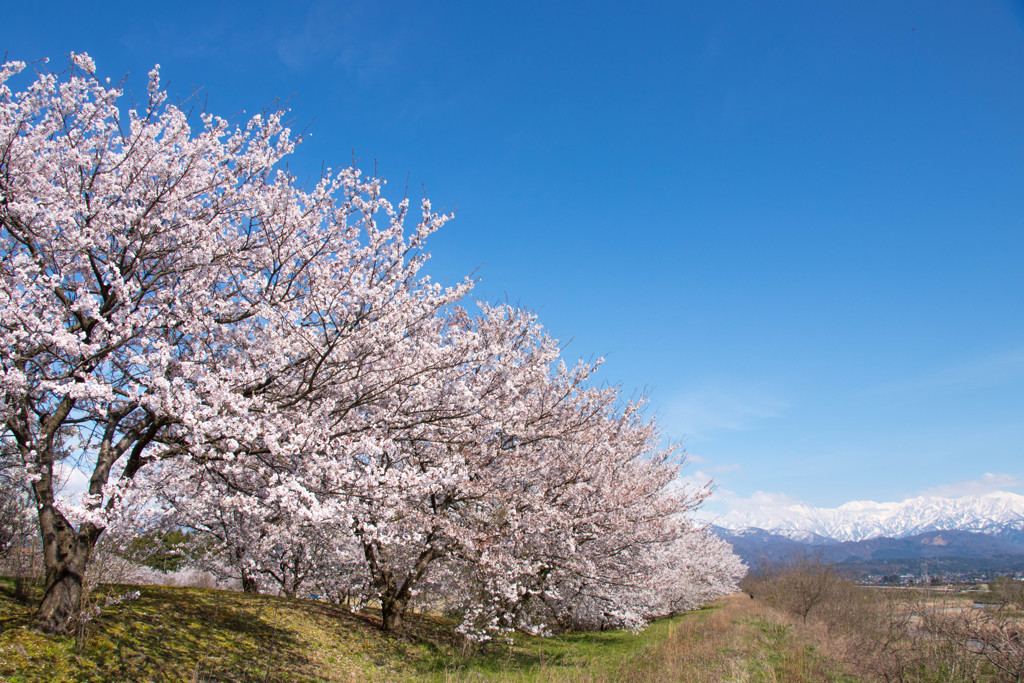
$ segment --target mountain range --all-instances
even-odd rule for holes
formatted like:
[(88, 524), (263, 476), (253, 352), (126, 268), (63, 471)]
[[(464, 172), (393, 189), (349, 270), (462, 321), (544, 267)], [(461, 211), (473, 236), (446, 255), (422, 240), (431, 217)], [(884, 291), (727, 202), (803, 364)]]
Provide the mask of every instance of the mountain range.
[(862, 573), (917, 571), (930, 563), (932, 571), (959, 572), (1014, 572), (1024, 570), (1024, 496), (1006, 492), (998, 492), (979, 496), (958, 498), (920, 497), (897, 503), (854, 502), (830, 509), (794, 505), (724, 516), (713, 529), (753, 568), (765, 562), (780, 562), (797, 555), (813, 555), (826, 561), (843, 564)]
[(967, 531), (1024, 541), (1024, 496), (1008, 492), (995, 492), (973, 497), (949, 498), (923, 496), (892, 503), (861, 501), (850, 502), (836, 508), (814, 508), (800, 504), (767, 508), (760, 511), (734, 512), (720, 519), (716, 525), (733, 531), (752, 528), (767, 530), (803, 542), (815, 542), (819, 539), (838, 541), (861, 541), (880, 537), (901, 538), (934, 531)]

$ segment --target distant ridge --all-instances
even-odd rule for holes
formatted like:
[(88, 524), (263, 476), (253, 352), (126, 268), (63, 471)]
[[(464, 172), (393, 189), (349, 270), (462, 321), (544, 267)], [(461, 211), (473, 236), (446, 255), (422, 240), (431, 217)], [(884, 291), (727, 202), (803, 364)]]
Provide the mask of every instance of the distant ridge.
[(732, 545), (734, 550), (749, 567), (756, 569), (766, 561), (770, 563), (784, 562), (794, 557), (806, 556), (837, 564), (867, 564), (886, 565), (895, 560), (942, 562), (949, 568), (971, 568), (1004, 571), (1024, 571), (1024, 542), (1016, 542), (976, 532), (964, 531), (936, 531), (900, 538), (875, 538), (867, 540), (839, 542), (819, 537), (815, 540), (801, 541), (760, 529), (749, 529), (735, 531), (714, 527), (716, 533)]
[(871, 501), (854, 501), (835, 508), (813, 508), (802, 504), (767, 508), (763, 511), (733, 512), (717, 520), (716, 524), (732, 534), (745, 529), (763, 530), (801, 543), (856, 542), (879, 538), (905, 538), (937, 531), (963, 531), (983, 534), (1014, 543), (1024, 543), (1024, 496), (1009, 492), (995, 492), (977, 496), (950, 498), (922, 496), (895, 503), (879, 503)]

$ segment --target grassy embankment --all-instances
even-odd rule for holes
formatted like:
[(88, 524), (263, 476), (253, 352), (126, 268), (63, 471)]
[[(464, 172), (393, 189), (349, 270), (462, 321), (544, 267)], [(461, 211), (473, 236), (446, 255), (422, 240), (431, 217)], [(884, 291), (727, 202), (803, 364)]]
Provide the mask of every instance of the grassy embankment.
[[(85, 624), (77, 637), (47, 638), (26, 629), (32, 606), (12, 600), (10, 583), (0, 582), (0, 681), (303, 681), (422, 680), (445, 681), (846, 681), (826, 659), (772, 611), (740, 595), (695, 612), (658, 622), (639, 634), (616, 632), (564, 635), (547, 639), (517, 636), (514, 645), (494, 644), (477, 651), (467, 651), (451, 633), (451, 622), (418, 614), (406, 636), (390, 638), (377, 630), (375, 615), (358, 615), (325, 603), (208, 590), (139, 586), (140, 598), (105, 607), (98, 618)], [(106, 596), (121, 595), (136, 587), (104, 586), (92, 595), (101, 605)]]

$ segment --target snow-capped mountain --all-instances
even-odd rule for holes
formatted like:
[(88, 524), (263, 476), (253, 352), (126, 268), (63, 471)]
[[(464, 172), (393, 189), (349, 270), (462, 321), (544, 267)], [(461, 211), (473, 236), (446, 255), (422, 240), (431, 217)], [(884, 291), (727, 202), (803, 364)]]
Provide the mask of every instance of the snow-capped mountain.
[(877, 538), (868, 540), (840, 542), (815, 535), (815, 540), (799, 541), (763, 530), (750, 529), (734, 532), (718, 527), (712, 527), (716, 534), (731, 545), (736, 553), (750, 568), (760, 568), (778, 563), (785, 563), (795, 558), (806, 558), (841, 565), (843, 572), (851, 576), (926, 571), (930, 570), (943, 574), (1012, 573), (1024, 571), (1024, 538), (1017, 541), (970, 531), (936, 531), (900, 538)]
[(838, 541), (858, 541), (880, 537), (901, 538), (933, 531), (955, 530), (977, 532), (1004, 537), (1024, 537), (1024, 496), (1008, 492), (995, 492), (979, 496), (958, 498), (920, 497), (892, 503), (879, 503), (871, 501), (855, 501), (833, 508), (813, 508), (802, 504), (776, 507), (743, 512), (735, 511), (716, 521), (718, 525), (732, 530), (753, 529), (767, 530), (804, 542), (817, 536)]

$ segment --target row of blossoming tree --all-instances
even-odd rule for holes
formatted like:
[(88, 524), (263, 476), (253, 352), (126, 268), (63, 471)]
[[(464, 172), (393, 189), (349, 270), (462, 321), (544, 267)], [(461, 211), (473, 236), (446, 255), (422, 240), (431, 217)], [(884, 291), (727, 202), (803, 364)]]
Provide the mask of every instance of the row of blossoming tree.
[[(473, 283), (442, 287), (423, 274), (425, 240), (448, 220), (425, 201), (412, 221), (408, 201), (392, 204), (382, 196), (382, 183), (352, 168), (325, 172), (313, 188), (300, 188), (281, 164), (296, 144), (277, 110), (241, 125), (169, 104), (154, 68), (144, 102), (125, 106), (121, 87), (97, 78), (91, 58), (72, 54), (69, 70), (22, 75), (27, 65), (11, 61), (0, 69), (1, 413), (4, 434), (35, 497), (46, 575), (36, 622), (45, 632), (64, 632), (81, 599), (83, 577), (100, 538), (122, 524), (137, 530), (156, 522), (198, 532), (210, 561), (239, 578), (246, 590), (270, 585), (286, 594), (314, 590), (379, 602), (384, 629), (395, 629), (411, 605), (428, 602), (461, 616), (461, 631), (476, 639), (513, 628), (542, 632), (565, 627), (635, 627), (656, 616), (689, 608), (732, 589), (743, 568), (728, 547), (710, 536), (689, 514), (709, 492), (678, 485), (679, 456), (636, 402), (591, 382), (596, 363), (567, 364), (531, 313), (506, 305), (463, 305)], [(70, 452), (89, 477), (88, 492), (73, 502), (58, 496), (56, 474)], [(20, 92), (7, 83), (29, 80)]]

